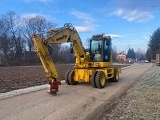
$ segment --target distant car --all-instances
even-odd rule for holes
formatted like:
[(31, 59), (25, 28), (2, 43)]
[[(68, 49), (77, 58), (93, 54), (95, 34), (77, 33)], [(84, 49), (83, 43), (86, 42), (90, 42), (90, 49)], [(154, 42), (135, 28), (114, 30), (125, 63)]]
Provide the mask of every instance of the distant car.
[(133, 63), (133, 59), (131, 58), (129, 58), (127, 59), (128, 63)]
[(149, 63), (149, 61), (147, 60), (145, 60), (145, 63)]

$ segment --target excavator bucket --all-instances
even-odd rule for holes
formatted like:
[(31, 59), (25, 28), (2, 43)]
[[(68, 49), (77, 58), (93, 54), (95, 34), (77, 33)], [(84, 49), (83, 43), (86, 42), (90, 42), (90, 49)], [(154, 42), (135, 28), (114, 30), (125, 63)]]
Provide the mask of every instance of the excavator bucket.
[(59, 86), (61, 83), (60, 81), (52, 81), (54, 82), (49, 82), (50, 87), (48, 92), (52, 94), (57, 94)]

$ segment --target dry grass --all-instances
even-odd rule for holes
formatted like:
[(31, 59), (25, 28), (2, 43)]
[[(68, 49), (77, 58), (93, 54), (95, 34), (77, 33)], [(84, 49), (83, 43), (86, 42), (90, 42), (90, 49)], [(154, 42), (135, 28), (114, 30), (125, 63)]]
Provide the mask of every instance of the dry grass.
[(117, 101), (102, 118), (104, 119), (102, 120), (160, 120), (160, 78), (160, 67), (158, 66), (154, 66), (149, 70), (148, 70), (136, 84), (136, 85), (129, 90), (128, 89), (127, 95), (124, 96)]

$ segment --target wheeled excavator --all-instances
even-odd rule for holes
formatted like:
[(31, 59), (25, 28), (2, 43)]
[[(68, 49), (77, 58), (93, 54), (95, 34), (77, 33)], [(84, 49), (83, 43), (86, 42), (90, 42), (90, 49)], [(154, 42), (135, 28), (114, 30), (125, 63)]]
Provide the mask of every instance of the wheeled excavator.
[(90, 82), (93, 87), (98, 88), (104, 88), (107, 80), (115, 82), (118, 82), (119, 78), (119, 74), (121, 71), (121, 69), (113, 66), (112, 61), (112, 53), (111, 38), (112, 37), (101, 34), (94, 35), (90, 38), (89, 42), (90, 46), (88, 52), (86, 52), (82, 44), (81, 40), (77, 31), (71, 24), (68, 23), (63, 26), (64, 27), (51, 29), (47, 32), (47, 36), (42, 38), (37, 34), (33, 34), (32, 37), (33, 43), (34, 41), (34, 46), (38, 56), (40, 59), (44, 69), (49, 82), (50, 88), (49, 94), (50, 93), (57, 93), (59, 84), (61, 83), (58, 74), (51, 56), (51, 49), (50, 44), (55, 44), (70, 43), (71, 50), (75, 56), (75, 62), (74, 69), (70, 70), (65, 73), (65, 82), (69, 85), (74, 85), (79, 84), (77, 83), (81, 81), (84, 82)]

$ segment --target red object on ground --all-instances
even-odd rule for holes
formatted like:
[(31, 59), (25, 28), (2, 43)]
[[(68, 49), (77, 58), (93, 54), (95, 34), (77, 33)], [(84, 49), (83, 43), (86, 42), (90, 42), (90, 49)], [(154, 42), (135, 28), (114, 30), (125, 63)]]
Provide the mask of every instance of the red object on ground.
[(49, 82), (50, 86), (50, 93), (56, 94), (58, 91), (59, 85), (62, 83), (59, 81), (52, 81), (54, 82)]

